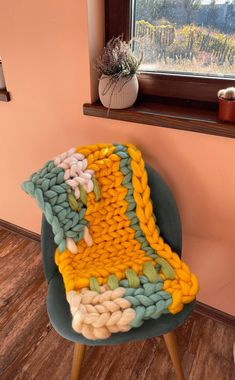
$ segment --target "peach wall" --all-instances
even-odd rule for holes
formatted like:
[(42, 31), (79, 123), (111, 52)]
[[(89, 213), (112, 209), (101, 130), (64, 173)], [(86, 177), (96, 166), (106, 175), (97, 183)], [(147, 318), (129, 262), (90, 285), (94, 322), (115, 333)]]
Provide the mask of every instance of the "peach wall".
[[(87, 117), (82, 115), (82, 104), (95, 96), (94, 88), (90, 84), (90, 64), (88, 38), (102, 38), (101, 23), (96, 24), (96, 35), (88, 34), (87, 11), (86, 1), (64, 0), (47, 0), (36, 2), (25, 0), (18, 2), (0, 0), (1, 17), (0, 30), (0, 54), (3, 60), (6, 81), (13, 98), (10, 103), (0, 103), (1, 148), (0, 157), (2, 179), (0, 203), (0, 218), (39, 233), (41, 213), (34, 202), (20, 190), (20, 183), (48, 159), (72, 146), (99, 142), (132, 142), (140, 147), (146, 160), (156, 168), (165, 179), (173, 191), (181, 213), (183, 225), (183, 256), (200, 278), (201, 288), (199, 300), (231, 314), (235, 314), (235, 306), (233, 301), (235, 256), (234, 252), (235, 200), (235, 179), (233, 175), (235, 159), (235, 142), (231, 139), (130, 123)], [(89, 2), (89, 11), (94, 17), (92, 2)], [(93, 49), (98, 48), (93, 40)], [(98, 6), (102, 2), (97, 0)]]

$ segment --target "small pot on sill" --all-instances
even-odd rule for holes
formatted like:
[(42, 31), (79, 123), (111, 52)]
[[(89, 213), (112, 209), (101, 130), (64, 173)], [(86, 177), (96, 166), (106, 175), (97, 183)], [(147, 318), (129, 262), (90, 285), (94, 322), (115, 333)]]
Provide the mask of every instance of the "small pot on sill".
[(136, 75), (129, 77), (123, 77), (117, 78), (110, 76), (102, 75), (99, 81), (99, 85), (98, 89), (99, 95), (100, 100), (104, 107), (112, 109), (123, 109), (131, 107), (135, 102), (137, 98), (139, 86), (138, 80)]
[(231, 122), (235, 122), (235, 100), (228, 100), (221, 98), (219, 98), (219, 119), (225, 121)]

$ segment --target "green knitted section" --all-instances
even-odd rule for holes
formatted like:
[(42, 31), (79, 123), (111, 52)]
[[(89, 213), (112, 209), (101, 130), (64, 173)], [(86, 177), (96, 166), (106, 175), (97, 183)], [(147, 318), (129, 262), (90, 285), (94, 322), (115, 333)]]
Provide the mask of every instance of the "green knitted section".
[(163, 290), (163, 282), (158, 271), (161, 268), (165, 274), (169, 275), (169, 278), (174, 276), (174, 272), (170, 271), (171, 267), (165, 264), (165, 260), (161, 259), (151, 247), (145, 237), (144, 233), (141, 229), (138, 218), (136, 216), (136, 203), (133, 195), (132, 176), (132, 170), (130, 165), (131, 159), (127, 151), (127, 147), (120, 145), (116, 145), (115, 153), (121, 157), (120, 165), (120, 169), (124, 176), (122, 183), (122, 185), (128, 189), (125, 199), (128, 203), (128, 208), (126, 214), (131, 221), (131, 227), (136, 231), (135, 236), (136, 240), (141, 244), (141, 249), (143, 249), (149, 257), (150, 257), (160, 262), (155, 266), (155, 269), (151, 263), (146, 263), (144, 266), (143, 271), (145, 275), (141, 276), (134, 275), (131, 270), (126, 271), (126, 279), (119, 282), (119, 286), (126, 288), (126, 291), (124, 297), (130, 302), (136, 313), (136, 317), (131, 324), (132, 327), (138, 327), (143, 324), (144, 320), (150, 319), (157, 319), (164, 313), (169, 313), (168, 308), (172, 302), (172, 295)]
[[(127, 147), (120, 145), (114, 144), (116, 148), (115, 149), (116, 154), (121, 157), (120, 166), (120, 171), (124, 174), (124, 178), (121, 184), (128, 189), (127, 195), (126, 195), (125, 199), (128, 203), (128, 208), (126, 214), (131, 221), (131, 227), (136, 231), (135, 236), (136, 240), (141, 244), (141, 248), (145, 251), (148, 256), (155, 259), (159, 257), (156, 253), (151, 247), (145, 237), (144, 233), (141, 229), (138, 218), (136, 216), (136, 203), (133, 195), (132, 178), (132, 170), (130, 165), (131, 161), (131, 157), (129, 155), (127, 151)], [(156, 224), (156, 228), (160, 231), (159, 227)]]
[(167, 308), (172, 303), (172, 299), (171, 295), (162, 289), (163, 285), (163, 280), (159, 280), (158, 282), (154, 283), (150, 283), (146, 276), (139, 276), (140, 284), (139, 288), (134, 288), (130, 287), (128, 280), (120, 280), (119, 285), (127, 289), (125, 290), (124, 298), (128, 300), (131, 304), (136, 313), (136, 317), (131, 324), (132, 327), (138, 327), (143, 324), (144, 320), (150, 319), (155, 319), (159, 318), (163, 314), (169, 312)]
[(110, 289), (113, 290), (119, 287), (119, 282), (118, 278), (114, 275), (110, 275), (108, 278), (108, 279), (107, 283)]
[(77, 202), (71, 190), (71, 187), (64, 182), (64, 169), (55, 166), (53, 161), (48, 161), (43, 167), (43, 168), (31, 175), (30, 180), (23, 182), (22, 189), (28, 194), (35, 198), (39, 206), (43, 212), (49, 224), (51, 224), (54, 235), (54, 240), (60, 252), (64, 251), (66, 247), (66, 238), (72, 238), (76, 243), (83, 238), (84, 228), (88, 223), (84, 218), (86, 207), (81, 201)]

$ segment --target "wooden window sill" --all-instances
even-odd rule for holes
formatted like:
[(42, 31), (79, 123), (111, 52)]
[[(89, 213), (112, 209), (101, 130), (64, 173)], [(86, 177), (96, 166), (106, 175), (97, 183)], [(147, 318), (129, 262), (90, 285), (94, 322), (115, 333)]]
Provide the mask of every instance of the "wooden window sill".
[(0, 101), (4, 101), (6, 102), (10, 101), (10, 95), (8, 91), (4, 89), (2, 91), (0, 88)]
[(187, 105), (174, 102), (167, 103), (162, 101), (152, 101), (138, 100), (134, 106), (128, 109), (116, 110), (111, 109), (108, 117), (107, 109), (98, 101), (92, 104), (87, 103), (83, 105), (83, 111), (84, 115), (99, 117), (151, 125), (168, 128), (195, 132), (232, 138), (235, 138), (235, 123), (229, 123), (218, 120), (218, 112), (217, 105), (200, 106), (199, 103), (197, 106), (189, 104)]

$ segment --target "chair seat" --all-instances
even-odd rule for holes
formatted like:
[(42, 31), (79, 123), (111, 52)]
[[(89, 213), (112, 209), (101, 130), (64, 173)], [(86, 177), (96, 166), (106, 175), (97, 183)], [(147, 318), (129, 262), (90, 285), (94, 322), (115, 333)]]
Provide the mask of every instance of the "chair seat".
[(181, 312), (174, 315), (172, 314), (165, 314), (155, 320), (146, 320), (141, 327), (131, 329), (129, 332), (112, 334), (108, 339), (102, 340), (91, 340), (87, 339), (82, 335), (75, 332), (72, 328), (72, 317), (70, 312), (69, 305), (66, 299), (64, 286), (62, 278), (58, 271), (52, 278), (49, 283), (47, 302), (47, 309), (50, 320), (54, 328), (60, 335), (69, 340), (78, 343), (89, 345), (110, 345), (142, 340), (162, 335), (172, 330), (181, 325), (193, 310), (195, 303), (194, 301), (184, 306), (184, 308)]

